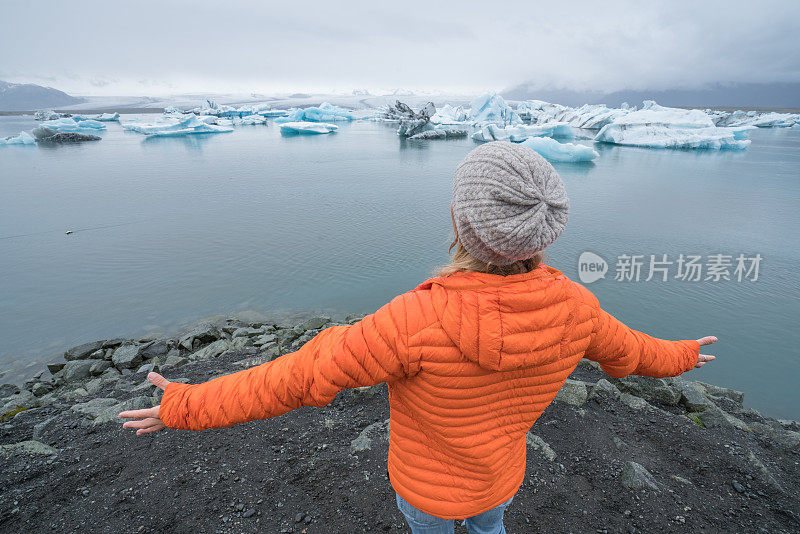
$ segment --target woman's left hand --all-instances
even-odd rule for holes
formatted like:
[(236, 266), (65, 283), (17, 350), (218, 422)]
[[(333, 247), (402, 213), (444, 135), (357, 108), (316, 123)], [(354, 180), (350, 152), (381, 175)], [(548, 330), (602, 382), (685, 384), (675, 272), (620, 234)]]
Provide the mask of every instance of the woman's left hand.
[[(124, 418), (136, 419), (124, 423), (122, 428), (127, 428), (136, 429), (136, 434), (141, 435), (158, 431), (166, 428), (159, 417), (160, 404), (152, 408), (136, 410), (122, 411), (117, 417)], [(156, 386), (163, 390), (171, 382), (157, 373), (151, 371), (147, 378)]]

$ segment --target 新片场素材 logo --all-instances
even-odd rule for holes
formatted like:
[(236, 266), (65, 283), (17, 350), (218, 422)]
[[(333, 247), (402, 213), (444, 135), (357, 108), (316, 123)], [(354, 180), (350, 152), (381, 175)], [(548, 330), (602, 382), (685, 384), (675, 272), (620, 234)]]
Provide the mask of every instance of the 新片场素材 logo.
[(581, 282), (588, 284), (605, 277), (605, 275), (608, 270), (608, 263), (601, 257), (594, 253), (586, 251), (580, 255), (578, 263), (578, 275)]

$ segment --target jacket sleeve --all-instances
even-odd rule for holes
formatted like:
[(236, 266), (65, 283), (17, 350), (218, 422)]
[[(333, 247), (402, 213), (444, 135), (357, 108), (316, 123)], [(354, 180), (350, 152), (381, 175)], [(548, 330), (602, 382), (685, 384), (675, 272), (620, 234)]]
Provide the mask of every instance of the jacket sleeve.
[(195, 430), (224, 427), (247, 421), (274, 417), (303, 406), (323, 406), (329, 404), (341, 389), (373, 385), (415, 374), (418, 368), (409, 358), (405, 303), (402, 295), (354, 325), (329, 327), (296, 351), (255, 367), (218, 378), (202, 384), (192, 385), (171, 382), (165, 390), (158, 415), (166, 427)]
[(615, 378), (621, 378), (632, 374), (653, 377), (666, 377), (677, 376), (695, 367), (699, 356), (699, 343), (695, 340), (687, 340), (673, 341), (656, 338), (630, 328), (601, 308), (595, 296), (584, 287), (577, 284), (580, 289), (584, 303), (589, 307), (593, 326), (588, 347), (585, 353), (586, 358), (598, 362), (606, 373)]

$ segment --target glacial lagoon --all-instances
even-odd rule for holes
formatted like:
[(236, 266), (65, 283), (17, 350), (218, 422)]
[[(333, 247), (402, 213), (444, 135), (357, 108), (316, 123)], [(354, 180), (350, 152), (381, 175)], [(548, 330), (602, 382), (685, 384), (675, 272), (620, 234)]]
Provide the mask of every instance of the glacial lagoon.
[[(278, 320), (306, 313), (326, 313), (336, 317), (373, 311), (397, 294), (415, 286), (446, 261), (450, 235), (449, 199), (453, 169), (476, 142), (469, 138), (421, 141), (400, 140), (393, 124), (357, 121), (340, 123), (337, 133), (317, 136), (283, 136), (276, 124), (237, 126), (232, 133), (149, 139), (109, 122), (101, 141), (74, 145), (0, 147), (0, 370), (8, 370), (3, 382), (33, 373), (72, 345), (96, 339), (173, 331), (204, 317), (253, 309)], [(584, 138), (572, 141), (596, 149), (600, 156), (590, 163), (553, 163), (564, 179), (572, 203), (568, 229), (549, 251), (549, 263), (577, 281), (580, 254), (590, 251), (608, 262), (606, 277), (588, 285), (606, 309), (633, 328), (664, 338), (692, 338), (714, 334), (721, 340), (708, 351), (719, 356), (715, 363), (693, 372), (693, 378), (744, 390), (746, 404), (771, 416), (800, 419), (800, 396), (794, 380), (800, 370), (797, 323), (800, 312), (800, 246), (800, 127), (752, 130), (747, 150), (662, 150), (598, 144)], [(692, 281), (677, 278), (679, 255), (699, 255), (705, 268), (713, 255), (731, 256), (730, 279)], [(0, 117), (0, 138), (37, 126), (32, 116)], [(738, 282), (735, 270), (737, 256), (762, 258), (755, 282), (751, 273)], [(643, 256), (639, 281), (624, 267), (626, 256)], [(667, 263), (648, 281), (650, 256)]]

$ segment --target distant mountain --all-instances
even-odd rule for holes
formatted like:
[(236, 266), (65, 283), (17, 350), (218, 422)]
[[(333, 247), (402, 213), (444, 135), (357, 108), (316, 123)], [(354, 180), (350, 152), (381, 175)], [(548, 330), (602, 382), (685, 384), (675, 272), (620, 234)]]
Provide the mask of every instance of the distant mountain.
[(522, 84), (502, 91), (502, 95), (508, 100), (519, 100), (536, 99), (571, 106), (600, 103), (610, 106), (618, 106), (622, 103), (639, 104), (644, 100), (654, 100), (664, 106), (762, 108), (800, 108), (800, 83), (772, 83), (770, 84), (716, 84), (705, 88), (692, 90), (679, 89), (657, 90), (625, 90), (608, 93), (599, 91), (579, 91), (552, 89), (533, 89), (530, 84)]
[(19, 84), (0, 81), (0, 111), (19, 111), (43, 109), (82, 103), (84, 99), (71, 96), (61, 91), (52, 88), (31, 84)]

